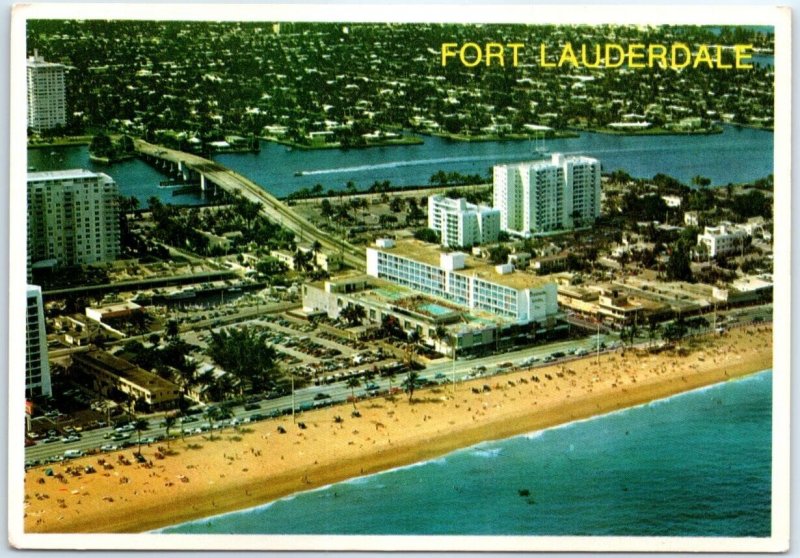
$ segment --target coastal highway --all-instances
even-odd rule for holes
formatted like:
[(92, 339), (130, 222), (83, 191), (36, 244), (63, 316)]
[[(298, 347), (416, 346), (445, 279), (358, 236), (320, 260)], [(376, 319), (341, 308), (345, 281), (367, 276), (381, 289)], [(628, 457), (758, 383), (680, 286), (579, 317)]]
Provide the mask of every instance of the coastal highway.
[(366, 255), (363, 248), (359, 248), (319, 230), (317, 227), (251, 180), (213, 161), (192, 154), (166, 148), (137, 139), (133, 141), (136, 151), (141, 155), (166, 161), (177, 166), (179, 164), (203, 176), (208, 181), (231, 194), (239, 194), (250, 201), (260, 204), (264, 215), (272, 220), (293, 231), (305, 241), (318, 241), (323, 248), (334, 253), (340, 253), (347, 264), (355, 269), (361, 270), (365, 268)]
[[(420, 379), (435, 381), (443, 385), (443, 389), (450, 391), (455, 381), (455, 390), (459, 389), (458, 383), (467, 379), (479, 366), (486, 369), (480, 376), (488, 378), (497, 373), (508, 372), (511, 368), (498, 368), (500, 364), (511, 363), (516, 367), (533, 358), (538, 359), (530, 366), (542, 366), (545, 358), (554, 353), (565, 353), (561, 361), (571, 358), (567, 353), (581, 351), (592, 354), (598, 348), (597, 334), (580, 339), (574, 339), (480, 358), (442, 362), (419, 372)], [(57, 441), (46, 443), (41, 439), (33, 446), (26, 448), (25, 457), (27, 463), (59, 458), (67, 450), (81, 450), (86, 451), (99, 448), (106, 444), (119, 444), (123, 441), (113, 441), (110, 437), (114, 432), (114, 428), (107, 427), (83, 432), (80, 440), (72, 442)], [(342, 382), (318, 386), (310, 386), (296, 390), (294, 397), (296, 410), (312, 406), (316, 403), (346, 402), (352, 391)], [(274, 411), (283, 412), (292, 409), (292, 395), (279, 398), (257, 401), (258, 409), (245, 410), (241, 405), (232, 408), (234, 418), (240, 421), (256, 414), (266, 415)], [(153, 437), (165, 435), (165, 428), (159, 425), (164, 418), (152, 416), (149, 420), (150, 427), (141, 433), (142, 440)], [(196, 420), (182, 424), (188, 435), (203, 427), (207, 427), (208, 423), (201, 415), (196, 415)], [(389, 379), (376, 377), (372, 382), (378, 387), (377, 392), (384, 392), (389, 389)], [(599, 344), (614, 345), (616, 337), (600, 334)], [(407, 374), (402, 373), (392, 381), (392, 387), (399, 387)], [(363, 382), (355, 391), (357, 396), (369, 395)], [(180, 423), (170, 429), (170, 435), (180, 435)], [(136, 443), (138, 433), (134, 431), (126, 441)], [(342, 407), (342, 414), (349, 414), (352, 407)], [(326, 399), (317, 399), (320, 394), (328, 395)], [(229, 429), (229, 420), (223, 423)], [(135, 444), (130, 450), (136, 451)]]

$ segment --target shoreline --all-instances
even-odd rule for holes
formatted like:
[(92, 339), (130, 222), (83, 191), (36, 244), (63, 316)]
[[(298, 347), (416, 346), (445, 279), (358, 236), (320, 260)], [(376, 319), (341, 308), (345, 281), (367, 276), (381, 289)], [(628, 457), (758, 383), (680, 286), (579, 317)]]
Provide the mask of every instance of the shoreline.
[(325, 490), (335, 485), (353, 480), (425, 465), (434, 462), (438, 459), (462, 451), (468, 451), (478, 448), (483, 444), (506, 441), (541, 433), (571, 425), (603, 418), (620, 412), (645, 406), (658, 401), (665, 401), (718, 386), (728, 382), (734, 382), (746, 379), (750, 377), (772, 372), (771, 367), (763, 370), (755, 371), (708, 384), (703, 385), (660, 398), (646, 401), (636, 405), (626, 406), (600, 414), (595, 414), (531, 431), (520, 433), (504, 438), (482, 440), (468, 446), (457, 448), (445, 454), (439, 455), (427, 460), (410, 463), (359, 476), (355, 476), (328, 484), (315, 487), (293, 493), (252, 507), (233, 510), (161, 527), (144, 533), (157, 535), (170, 533), (163, 533), (159, 531), (200, 521), (209, 520), (237, 513), (244, 513), (269, 506), (283, 500), (304, 494)]
[[(772, 327), (761, 325), (732, 330), (723, 337), (707, 337), (684, 342), (695, 345), (687, 356), (676, 358), (676, 350), (654, 355), (631, 350), (602, 356), (598, 365), (595, 357), (458, 384), (454, 395), (449, 385), (415, 392), (415, 402), (410, 405), (404, 395), (392, 401), (380, 398), (360, 403), (361, 418), (350, 418), (350, 404), (304, 413), (298, 418), (309, 426), (301, 430), (286, 417), (248, 425), (238, 432), (228, 429), (216, 433), (214, 442), (200, 435), (170, 444), (177, 454), (153, 462), (153, 467), (117, 464), (118, 454), (133, 454), (135, 448), (102, 456), (115, 466), (115, 470), (65, 478), (66, 484), (43, 475), (43, 466), (26, 472), (26, 532), (144, 532), (262, 505), (287, 496), (354, 478), (426, 461), (478, 443), (508, 438), (624, 409), (768, 369), (772, 366)], [(97, 464), (98, 455), (73, 461), (71, 465)], [(142, 448), (143, 455), (151, 460), (156, 448)], [(68, 463), (52, 466), (55, 472), (63, 472)], [(275, 433), (279, 424), (286, 428), (287, 434)], [(167, 497), (171, 503), (168, 509), (162, 504)], [(341, 423), (335, 420), (336, 414), (345, 417)], [(214, 451), (198, 451), (209, 445)]]

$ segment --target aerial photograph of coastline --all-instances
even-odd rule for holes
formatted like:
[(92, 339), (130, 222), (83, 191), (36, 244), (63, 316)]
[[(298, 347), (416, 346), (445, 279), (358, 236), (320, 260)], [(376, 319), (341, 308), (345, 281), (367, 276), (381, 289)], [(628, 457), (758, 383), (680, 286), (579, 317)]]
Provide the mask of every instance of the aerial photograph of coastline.
[(775, 25), (486, 23), (252, 20), (248, 21), (25, 17), (24, 28), (25, 115), (26, 185), (11, 183), (28, 210), (12, 218), (12, 239), (26, 231), (25, 261), (12, 268), (26, 294), (19, 318), (19, 390), (10, 389), (11, 409), (19, 409), (19, 429), (12, 424), (10, 458), (21, 474), (16, 508), (23, 536), (100, 533), (145, 536), (154, 545), (185, 535), (261, 535), (264, 549), (274, 535), (376, 536), (368, 548), (381, 549), (380, 536), (650, 537), (767, 540), (776, 535), (774, 375), (788, 374), (788, 359), (773, 358), (773, 288), (784, 257), (778, 191), (790, 186), (776, 170), (776, 29)]

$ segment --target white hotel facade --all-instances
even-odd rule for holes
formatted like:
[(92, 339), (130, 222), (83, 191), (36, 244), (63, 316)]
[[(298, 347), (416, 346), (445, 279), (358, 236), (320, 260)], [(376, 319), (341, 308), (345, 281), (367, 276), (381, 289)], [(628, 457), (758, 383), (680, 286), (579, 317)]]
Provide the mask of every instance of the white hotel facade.
[(493, 170), (493, 206), (501, 212), (501, 229), (513, 234), (526, 237), (531, 235), (571, 229), (592, 224), (600, 214), (601, 192), (601, 165), (597, 159), (581, 156), (566, 156), (562, 154), (553, 154), (551, 158), (537, 161), (495, 166)]
[(379, 241), (378, 248), (367, 248), (367, 274), (418, 292), (448, 301), (470, 310), (488, 313), (517, 324), (527, 324), (532, 322), (547, 323), (558, 315), (557, 288), (554, 282), (525, 273), (515, 272), (510, 264), (492, 266), (472, 258), (461, 252), (443, 253), (414, 241), (405, 241), (396, 244), (392, 241)]
[(490, 207), (468, 203), (464, 198), (455, 199), (449, 198), (440, 195), (433, 195), (428, 197), (428, 227), (440, 234), (440, 242), (443, 246), (452, 247), (469, 247), (480, 244), (496, 242), (500, 231), (500, 211)]

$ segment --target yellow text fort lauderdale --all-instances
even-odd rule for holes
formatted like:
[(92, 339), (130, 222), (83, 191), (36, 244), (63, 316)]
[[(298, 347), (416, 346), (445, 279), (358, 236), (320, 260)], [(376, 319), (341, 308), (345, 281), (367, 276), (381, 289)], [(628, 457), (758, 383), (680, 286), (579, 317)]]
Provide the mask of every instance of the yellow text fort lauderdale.
[(633, 69), (642, 69), (655, 67), (677, 69), (689, 68), (728, 69), (743, 70), (752, 69), (753, 44), (737, 44), (730, 46), (699, 44), (693, 48), (686, 44), (678, 42), (669, 44), (654, 43), (648, 44), (636, 43), (622, 44), (614, 43), (573, 45), (569, 42), (554, 50), (543, 43), (538, 46), (538, 56), (527, 57), (525, 43), (508, 43), (490, 42), (481, 44), (474, 42), (456, 43), (441, 43), (441, 66), (458, 63), (466, 67), (487, 66), (517, 66), (521, 64), (536, 64), (548, 68), (570, 67), (577, 68), (616, 68), (624, 66)]

